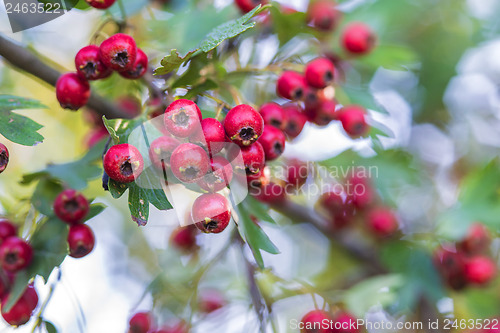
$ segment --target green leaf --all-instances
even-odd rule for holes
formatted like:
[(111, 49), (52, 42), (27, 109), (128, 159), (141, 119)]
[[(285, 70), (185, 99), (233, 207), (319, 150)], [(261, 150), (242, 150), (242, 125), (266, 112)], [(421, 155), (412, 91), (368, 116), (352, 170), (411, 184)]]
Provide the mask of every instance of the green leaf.
[(260, 250), (262, 250), (272, 254), (278, 254), (281, 252), (279, 250), (272, 242), (262, 229), (257, 224), (253, 222), (244, 204), (239, 204), (235, 209), (240, 219), (238, 226), (240, 232), (250, 248), (258, 265), (261, 269), (265, 268), (262, 256)]
[(48, 333), (57, 333), (57, 330), (54, 324), (48, 321), (44, 320), (45, 329), (46, 329)]
[(159, 210), (167, 210), (173, 208), (166, 196), (166, 195), (161, 186), (161, 182), (165, 181), (162, 174), (152, 166), (150, 166), (144, 170), (138, 178), (135, 185), (141, 187), (142, 191), (146, 196), (147, 200), (152, 204)]
[(415, 52), (408, 47), (399, 45), (377, 45), (373, 52), (368, 55), (369, 56), (359, 58), (359, 63), (363, 64), (375, 69), (381, 67), (393, 70), (401, 70), (408, 71), (408, 66), (418, 63), (418, 58)]
[(270, 9), (273, 25), (273, 29), (277, 35), (281, 45), (283, 45), (299, 34), (304, 33), (308, 31), (306, 23), (306, 14), (303, 12), (297, 12), (288, 14), (284, 14), (281, 8), (274, 6)]
[(155, 69), (154, 74), (157, 75), (162, 75), (167, 74), (173, 71), (178, 69), (181, 65), (189, 60), (193, 55), (197, 51), (191, 51), (182, 57), (176, 49), (172, 49), (169, 56), (168, 55), (161, 60), (161, 67)]
[(275, 224), (277, 224), (276, 223), (272, 217), (268, 214), (268, 207), (251, 196), (247, 196), (243, 202), (249, 212), (260, 220)]
[(144, 123), (144, 118), (140, 117), (133, 119), (107, 119), (103, 116), (103, 121), (115, 144), (123, 143), (127, 143), (128, 138), (135, 128), (139, 126)]
[(27, 146), (33, 146), (43, 141), (44, 137), (36, 131), (40, 130), (43, 126), (27, 117), (11, 112), (13, 110), (39, 108), (45, 108), (47, 107), (35, 100), (6, 95), (0, 95), (0, 133), (9, 140), (16, 143)]
[(10, 311), (12, 307), (22, 295), (27, 287), (31, 277), (25, 270), (24, 270), (17, 273), (15, 279), (14, 284), (13, 284), (9, 293), (8, 299), (6, 303), (2, 305), (2, 310), (6, 312)]
[(51, 216), (54, 214), (53, 209), (53, 203), (58, 194), (64, 190), (61, 184), (52, 179), (48, 178), (47, 179), (43, 179), (38, 183), (32, 196), (31, 201), (33, 205), (38, 211), (46, 216)]
[(204, 52), (208, 52), (215, 48), (225, 40), (235, 37), (249, 29), (255, 26), (256, 22), (250, 22), (251, 19), (262, 12), (263, 10), (268, 9), (271, 5), (267, 5), (263, 7), (260, 5), (254, 8), (254, 9), (238, 19), (227, 22), (219, 26), (214, 29), (200, 42), (199, 49)]
[(125, 192), (128, 188), (129, 186), (128, 184), (120, 183), (110, 178), (108, 182), (108, 185), (109, 191), (113, 198), (116, 199), (120, 198)]
[(147, 224), (148, 219), (149, 215), (149, 203), (147, 190), (145, 190), (138, 186), (134, 183), (129, 184), (129, 193), (128, 202), (132, 220), (134, 220), (139, 226), (143, 226)]
[(110, 135), (111, 139), (112, 139), (114, 144), (118, 144), (120, 141), (118, 136), (114, 128), (113, 127), (114, 123), (113, 125), (104, 115), (102, 118), (105, 127)]
[(90, 205), (89, 211), (85, 217), (83, 221), (84, 222), (85, 222), (95, 217), (104, 211), (107, 207), (105, 204), (99, 203), (95, 203)]

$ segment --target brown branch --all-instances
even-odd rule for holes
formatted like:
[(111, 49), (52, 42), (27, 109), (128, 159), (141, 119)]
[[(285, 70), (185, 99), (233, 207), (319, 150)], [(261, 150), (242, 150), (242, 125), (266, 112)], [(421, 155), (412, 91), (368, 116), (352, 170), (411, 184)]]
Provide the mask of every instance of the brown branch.
[[(61, 74), (60, 72), (41, 61), (38, 56), (19, 44), (0, 33), (0, 55), (13, 66), (18, 69), (28, 73), (36, 77), (53, 86), (55, 86), (56, 83)], [(108, 118), (127, 118), (127, 113), (117, 106), (93, 92), (92, 92), (88, 102), (87, 106), (102, 115), (104, 115)]]

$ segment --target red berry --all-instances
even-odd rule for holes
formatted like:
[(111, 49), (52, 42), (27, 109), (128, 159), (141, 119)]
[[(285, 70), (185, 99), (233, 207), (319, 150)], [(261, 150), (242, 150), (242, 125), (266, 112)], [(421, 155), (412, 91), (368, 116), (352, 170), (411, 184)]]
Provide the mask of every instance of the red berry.
[(325, 58), (317, 58), (308, 64), (305, 69), (305, 77), (307, 82), (309, 86), (320, 89), (324, 88), (333, 82), (335, 69), (333, 63), (329, 59)]
[(130, 320), (129, 321), (129, 329), (128, 333), (148, 333), (151, 327), (152, 319), (151, 314), (147, 312), (140, 312), (135, 314), (134, 314)]
[(368, 178), (357, 174), (354, 174), (345, 180), (345, 186), (348, 195), (352, 201), (355, 206), (360, 209), (364, 209), (374, 203), (376, 195), (374, 191), (373, 186)]
[(264, 125), (264, 121), (261, 115), (249, 105), (243, 104), (231, 109), (227, 114), (224, 121), (224, 128), (227, 136), (235, 143), (242, 147), (250, 145), (256, 141), (262, 134)]
[(3, 269), (9, 272), (16, 272), (25, 268), (28, 267), (32, 260), (33, 256), (33, 250), (30, 244), (29, 244), (24, 240), (15, 236), (13, 236), (6, 239), (0, 246), (0, 262)]
[(318, 201), (319, 206), (328, 216), (331, 220), (332, 224), (334, 228), (339, 229), (347, 226), (352, 222), (355, 211), (354, 206), (347, 194), (337, 189), (333, 189), (326, 192), (321, 195)]
[(259, 111), (264, 120), (265, 125), (270, 125), (283, 130), (286, 128), (287, 122), (287, 115), (285, 111), (281, 106), (273, 102), (262, 105)]
[(339, 333), (357, 333), (361, 332), (361, 330), (357, 324), (357, 318), (346, 312), (341, 312), (343, 313), (336, 314), (335, 319), (334, 327), (334, 331), (332, 332)]
[(2, 173), (7, 167), (9, 160), (9, 152), (7, 148), (4, 144), (0, 143), (0, 173)]
[[(253, 175), (257, 174), (264, 168), (265, 164), (265, 154), (264, 150), (262, 146), (259, 142), (255, 142), (255, 143), (249, 146), (240, 148), (234, 145), (229, 148), (228, 153), (228, 158), (234, 165), (234, 162), (237, 168), (240, 161), (236, 160), (239, 154), (241, 153), (241, 157), (243, 164), (245, 168), (244, 173), (246, 175)], [(242, 170), (234, 170), (241, 175), (243, 174)]]
[(71, 225), (69, 229), (67, 240), (69, 247), (69, 255), (74, 258), (80, 258), (85, 256), (91, 252), (94, 248), (95, 240), (94, 234), (91, 228), (84, 224), (78, 224), (76, 225)]
[(282, 97), (287, 99), (294, 100), (301, 100), (304, 98), (305, 92), (307, 85), (305, 80), (303, 76), (297, 72), (291, 71), (286, 71), (277, 79), (277, 94)]
[(0, 218), (0, 246), (7, 238), (18, 235), (17, 234), (17, 227), (11, 222), (9, 220)]
[(242, 12), (246, 13), (250, 11), (260, 4), (260, 5), (264, 5), (269, 1), (265, 0), (235, 0), (235, 4), (239, 7)]
[(374, 208), (368, 215), (368, 225), (371, 230), (378, 236), (383, 237), (387, 237), (393, 235), (397, 231), (398, 227), (398, 220), (390, 209), (386, 208)]
[(223, 125), (215, 118), (206, 118), (201, 121), (201, 131), (197, 131), (197, 132), (191, 139), (190, 137), (190, 142), (195, 143), (200, 145), (204, 148), (208, 149), (211, 155), (217, 154), (219, 152), (224, 148), (225, 144), (225, 133)]
[(110, 7), (114, 4), (116, 0), (85, 0), (89, 5), (97, 9), (106, 9)]
[(216, 290), (205, 290), (200, 293), (199, 300), (199, 308), (201, 312), (208, 314), (213, 312), (223, 307), (227, 303), (222, 293)]
[(287, 115), (287, 124), (285, 129), (285, 133), (292, 139), (297, 137), (302, 131), (307, 121), (307, 117), (301, 112), (301, 108), (295, 104), (287, 104), (283, 107)]
[(211, 162), (211, 167), (209, 171), (198, 183), (199, 186), (206, 191), (211, 192), (217, 192), (223, 189), (229, 185), (233, 177), (233, 171), (231, 163), (225, 158), (221, 156), (215, 156)]
[(166, 110), (164, 118), (165, 126), (172, 134), (178, 137), (183, 138), (189, 137), (191, 135), (200, 128), (200, 122), (202, 118), (200, 108), (192, 101), (184, 99), (179, 99), (170, 104)]
[(434, 255), (434, 264), (438, 270), (441, 274), (446, 283), (452, 288), (456, 290), (462, 289), (466, 286), (467, 282), (465, 278), (465, 258), (463, 254), (459, 252), (452, 252), (443, 248), (439, 248)]
[(85, 47), (84, 47), (76, 54), (75, 59), (75, 66), (78, 74), (83, 78), (87, 80), (96, 80), (104, 78), (112, 74), (112, 70), (106, 67), (100, 58), (100, 54), (99, 47), (95, 45), (90, 45)]
[(109, 137), (109, 133), (105, 127), (100, 127), (98, 128), (93, 129), (86, 135), (85, 140), (85, 144), (88, 149), (92, 148), (104, 139)]
[(271, 161), (277, 159), (284, 152), (286, 139), (285, 135), (281, 130), (269, 125), (265, 125), (263, 133), (261, 137), (260, 137), (258, 141), (262, 146), (265, 153), (265, 157), (266, 161)]
[(489, 248), (491, 241), (491, 237), (489, 232), (487, 228), (483, 224), (479, 223), (475, 223), (471, 225), (464, 239), (459, 244), (460, 249), (466, 253), (471, 254), (476, 254), (484, 252)]
[(89, 203), (85, 197), (80, 193), (72, 189), (68, 189), (61, 192), (56, 198), (54, 202), (53, 207), (55, 214), (63, 221), (69, 224), (74, 224), (82, 222), (82, 219), (87, 215), (89, 208)]
[(130, 96), (123, 96), (119, 98), (118, 97), (117, 103), (120, 108), (126, 113), (128, 119), (129, 118), (134, 118), (141, 114), (141, 103), (137, 98)]
[(167, 136), (163, 136), (156, 139), (150, 144), (149, 156), (155, 168), (159, 170), (166, 170), (170, 168), (170, 162), (171, 156), (173, 152), (180, 144), (178, 140), (172, 137)]
[(130, 79), (137, 79), (142, 77), (146, 72), (148, 68), (148, 58), (147, 56), (141, 49), (137, 48), (137, 54), (133, 65), (130, 69), (120, 72), (120, 75), (125, 78)]
[(324, 311), (318, 310), (314, 310), (307, 313), (301, 320), (301, 325), (304, 329), (301, 329), (301, 333), (332, 333), (331, 323), (333, 319), (331, 315)]
[[(28, 286), (24, 292), (21, 296), (8, 312), (5, 311), (4, 307), (2, 307), (1, 314), (5, 321), (10, 325), (14, 326), (18, 326), (23, 325), (28, 322), (32, 314), (38, 303), (38, 296), (35, 290), (32, 286)], [(7, 304), (10, 295), (7, 295), (2, 298), (2, 304)]]
[(338, 113), (336, 110), (337, 106), (337, 102), (335, 100), (321, 99), (315, 107), (311, 109), (306, 106), (305, 113), (310, 121), (313, 122), (319, 126), (324, 126), (328, 125), (331, 121), (337, 119)]
[(247, 174), (246, 179), (248, 185), (249, 191), (249, 192), (253, 193), (259, 189), (263, 186), (269, 184), (270, 180), (269, 174), (266, 172), (266, 168), (264, 167), (261, 171), (255, 174)]
[(181, 181), (185, 183), (191, 183), (195, 182), (204, 176), (209, 169), (209, 159), (206, 151), (197, 145), (190, 143), (183, 143), (175, 149), (171, 156), (170, 161), (172, 173)]
[(287, 184), (291, 186), (296, 189), (300, 189), (305, 183), (308, 177), (309, 173), (309, 168), (307, 163), (297, 159), (290, 159), (286, 164), (286, 178)]
[(315, 28), (322, 31), (332, 31), (336, 27), (338, 23), (341, 18), (341, 14), (335, 7), (335, 3), (329, 0), (318, 0), (310, 3), (307, 12), (307, 21)]
[(111, 179), (121, 183), (130, 183), (139, 177), (143, 170), (144, 164), (143, 157), (137, 148), (129, 144), (126, 143), (113, 146), (110, 148), (104, 157), (103, 163), (104, 169)]
[(466, 260), (465, 265), (465, 269), (464, 273), (466, 281), (478, 285), (482, 285), (486, 284), (492, 280), (496, 273), (496, 265), (494, 261), (488, 257), (482, 256), (476, 256)]
[(259, 201), (270, 204), (278, 204), (284, 202), (286, 199), (286, 193), (285, 188), (273, 182), (269, 182), (268, 184), (263, 185), (259, 188), (254, 190), (251, 194), (256, 197)]
[(220, 233), (227, 227), (231, 218), (230, 206), (226, 198), (218, 193), (213, 193), (209, 194), (203, 194), (196, 199), (192, 207), (192, 218), (195, 223), (196, 227), (205, 233)]
[(75, 73), (67, 73), (60, 76), (56, 84), (56, 95), (61, 107), (66, 109), (77, 110), (82, 107), (85, 106), (90, 96), (90, 87), (88, 82)]
[(347, 134), (353, 138), (356, 138), (364, 136), (368, 133), (369, 126), (366, 122), (366, 113), (365, 109), (359, 106), (348, 106), (340, 110), (338, 114), (338, 120), (340, 120), (344, 129)]
[(375, 45), (376, 40), (376, 36), (369, 26), (363, 23), (359, 22), (355, 22), (348, 25), (344, 30), (341, 37), (343, 47), (349, 52), (355, 54), (364, 54), (368, 53), (372, 50)]
[(130, 70), (133, 68), (137, 55), (137, 47), (134, 39), (129, 35), (118, 33), (103, 41), (100, 47), (100, 57), (106, 66), (116, 71), (120, 72)]
[(194, 225), (190, 225), (183, 227), (177, 227), (172, 233), (170, 237), (170, 243), (176, 248), (182, 252), (188, 253), (191, 252), (197, 248), (196, 239), (196, 234), (197, 230)]

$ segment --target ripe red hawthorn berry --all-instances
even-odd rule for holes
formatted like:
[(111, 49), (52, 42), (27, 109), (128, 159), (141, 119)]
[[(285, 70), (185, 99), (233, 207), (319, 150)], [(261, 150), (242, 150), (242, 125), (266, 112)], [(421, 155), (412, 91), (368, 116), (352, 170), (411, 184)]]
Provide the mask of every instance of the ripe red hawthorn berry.
[(349, 52), (355, 54), (367, 54), (372, 50), (375, 45), (376, 41), (376, 37), (374, 33), (369, 26), (363, 23), (359, 22), (354, 22), (345, 27), (341, 37), (343, 47)]
[(376, 235), (380, 237), (388, 237), (392, 235), (397, 231), (398, 227), (398, 221), (396, 217), (390, 209), (383, 207), (372, 209), (372, 211), (368, 213), (368, 225), (372, 232)]
[(307, 162), (302, 161), (298, 159), (290, 159), (286, 164), (286, 183), (296, 189), (300, 189), (305, 183), (308, 177), (309, 173), (309, 168)]
[(235, 0), (235, 4), (239, 7), (242, 12), (246, 13), (250, 11), (260, 4), (260, 5), (264, 5), (269, 1), (265, 0)]
[(196, 238), (197, 228), (193, 225), (189, 225), (184, 227), (178, 227), (174, 230), (170, 236), (170, 242), (172, 246), (176, 248), (182, 252), (189, 253), (197, 249)]
[(269, 125), (265, 125), (263, 133), (261, 137), (260, 137), (258, 141), (262, 146), (264, 150), (265, 154), (265, 160), (270, 161), (274, 160), (281, 156), (284, 151), (286, 138), (284, 133), (279, 129)]
[(253, 143), (262, 135), (264, 125), (264, 121), (261, 115), (249, 105), (243, 104), (231, 109), (227, 114), (224, 120), (224, 127), (226, 135), (233, 142), (242, 147), (251, 145)]
[(496, 274), (497, 267), (494, 261), (488, 257), (484, 256), (476, 256), (471, 258), (466, 259), (465, 264), (464, 274), (467, 282), (478, 285), (485, 285), (493, 279)]
[(353, 217), (355, 213), (355, 209), (353, 204), (347, 194), (335, 189), (326, 192), (321, 195), (318, 201), (318, 204), (321, 210), (331, 219), (332, 225), (335, 229), (340, 229), (345, 227), (349, 225), (353, 221)]
[(226, 138), (224, 128), (222, 124), (218, 120), (214, 118), (206, 118), (201, 121), (201, 130), (197, 131), (190, 139), (190, 142), (197, 144), (209, 151), (210, 155), (218, 154), (225, 146)]
[(83, 218), (87, 215), (89, 208), (89, 203), (87, 199), (82, 194), (77, 191), (73, 189), (66, 189), (59, 194), (56, 198), (54, 202), (53, 207), (54, 211), (58, 218), (65, 222), (69, 224), (74, 224), (82, 222)]
[(202, 118), (201, 112), (197, 105), (192, 101), (184, 99), (178, 99), (169, 105), (165, 111), (164, 122), (168, 131), (177, 137), (184, 138), (188, 137), (200, 128), (200, 122)]
[(30, 244), (29, 244), (24, 240), (18, 237), (13, 236), (6, 239), (0, 246), (0, 261), (2, 268), (6, 271), (15, 273), (29, 266), (32, 260), (33, 256), (33, 250)]
[(95, 45), (89, 45), (79, 50), (75, 57), (75, 65), (77, 72), (83, 79), (88, 80), (96, 80), (106, 78), (112, 74), (112, 70), (104, 65), (100, 58), (100, 54), (99, 47)]
[(335, 100), (323, 99), (312, 109), (306, 106), (305, 113), (309, 120), (319, 126), (324, 126), (328, 125), (331, 121), (337, 119), (338, 113), (336, 110), (337, 106), (337, 102)]
[(9, 152), (7, 148), (4, 144), (0, 143), (0, 173), (2, 173), (7, 167), (9, 160)]
[(291, 103), (283, 106), (284, 109), (287, 114), (287, 124), (285, 129), (285, 133), (286, 133), (288, 137), (292, 139), (297, 137), (302, 131), (307, 121), (307, 117), (301, 111), (300, 106)]
[(282, 130), (286, 129), (287, 121), (287, 115), (285, 111), (279, 104), (273, 102), (269, 102), (261, 106), (259, 111), (264, 120), (265, 125), (270, 125)]
[(371, 205), (375, 202), (376, 194), (374, 190), (373, 186), (369, 178), (357, 174), (353, 174), (346, 179), (344, 185), (347, 191), (347, 193), (356, 208), (361, 209), (365, 209)]
[(123, 71), (119, 73), (122, 77), (129, 79), (138, 79), (142, 77), (146, 72), (148, 68), (148, 56), (141, 49), (137, 48), (137, 54), (133, 65), (130, 69)]
[(259, 142), (255, 142), (255, 143), (249, 146), (240, 148), (234, 145), (229, 148), (228, 153), (228, 159), (234, 163), (235, 160), (241, 152), (241, 156), (245, 170), (239, 170), (238, 167), (240, 165), (235, 165), (236, 170), (236, 175), (240, 176), (247, 175), (255, 175), (261, 172), (265, 165), (265, 154), (264, 150), (262, 146)]
[[(1, 314), (5, 321), (10, 325), (14, 326), (18, 326), (23, 325), (28, 322), (34, 310), (37, 306), (38, 302), (38, 296), (35, 289), (30, 284), (26, 289), (21, 296), (8, 312), (2, 306)], [(2, 304), (6, 304), (10, 296), (9, 293), (2, 298)]]
[(334, 65), (329, 59), (325, 58), (318, 58), (308, 63), (305, 69), (305, 78), (308, 85), (312, 87), (320, 89), (324, 88), (333, 82), (335, 69)]
[(434, 264), (437, 269), (449, 287), (455, 290), (461, 290), (467, 285), (467, 281), (465, 277), (465, 256), (460, 252), (452, 252), (446, 249), (442, 248), (438, 248), (435, 253), (433, 258)]
[(56, 96), (62, 108), (74, 110), (77, 110), (82, 107), (85, 106), (90, 96), (90, 86), (88, 82), (84, 79), (80, 77), (77, 73), (67, 73), (60, 76), (56, 84)]
[(152, 318), (150, 313), (146, 312), (141, 312), (134, 314), (129, 321), (129, 329), (128, 333), (148, 333), (152, 325)]
[(113, 70), (120, 72), (130, 70), (134, 66), (137, 55), (137, 47), (134, 39), (128, 35), (119, 33), (110, 37), (102, 42), (100, 48), (100, 58), (105, 65)]
[(67, 241), (69, 246), (69, 255), (74, 258), (81, 258), (85, 256), (91, 252), (94, 248), (95, 240), (94, 234), (91, 228), (84, 224), (70, 225)]
[(465, 237), (459, 244), (459, 248), (463, 251), (468, 254), (476, 254), (484, 252), (488, 249), (491, 243), (491, 237), (489, 232), (487, 228), (483, 224), (479, 223), (473, 223), (470, 227)]
[(158, 138), (151, 142), (149, 152), (149, 156), (155, 168), (156, 168), (160, 171), (164, 169), (166, 170), (170, 168), (170, 162), (171, 156), (174, 150), (181, 144), (180, 141), (172, 137), (167, 136), (163, 136)]
[(205, 175), (209, 169), (210, 163), (206, 151), (199, 146), (191, 143), (183, 143), (174, 150), (170, 159), (170, 163), (172, 172), (176, 178), (185, 183), (192, 183), (197, 181)]
[(200, 293), (198, 305), (199, 309), (202, 313), (208, 314), (220, 309), (227, 303), (222, 293), (216, 290), (205, 290)]
[(266, 172), (266, 168), (264, 167), (261, 171), (255, 174), (247, 174), (246, 179), (249, 191), (249, 193), (259, 193), (261, 187), (266, 185), (270, 183), (270, 178), (268, 172)]
[[(300, 333), (331, 333), (333, 332), (330, 324), (333, 319), (331, 315), (325, 311), (319, 310), (313, 310), (304, 315), (301, 321), (303, 328)], [(324, 324), (327, 323), (327, 325)]]
[(340, 120), (345, 131), (350, 137), (355, 138), (363, 137), (367, 134), (369, 130), (369, 126), (366, 121), (366, 110), (359, 106), (354, 105), (345, 107), (338, 112), (337, 120)]
[(318, 30), (327, 32), (335, 29), (342, 16), (340, 12), (336, 9), (336, 5), (333, 1), (327, 0), (319, 0), (310, 3), (307, 12), (307, 20), (312, 26)]
[(7, 238), (18, 235), (17, 234), (17, 227), (10, 221), (6, 219), (0, 218), (0, 246)]
[(228, 225), (231, 218), (230, 205), (225, 197), (217, 193), (211, 193), (209, 194), (203, 194), (194, 201), (192, 208), (192, 219), (198, 229), (205, 233), (221, 233)]
[(333, 332), (340, 333), (357, 333), (362, 332), (360, 328), (357, 324), (357, 320), (354, 316), (349, 313), (345, 312), (341, 312), (341, 313), (335, 315), (334, 324), (335, 331)]
[(137, 148), (129, 144), (125, 143), (123, 144), (119, 144), (111, 147), (105, 155), (103, 162), (104, 169), (111, 179), (121, 183), (130, 183), (139, 177), (143, 170), (144, 164), (143, 157)]
[(286, 71), (277, 79), (277, 92), (278, 96), (288, 99), (293, 100), (301, 100), (304, 98), (307, 85), (304, 77), (299, 73), (292, 71)]
[(89, 5), (97, 9), (106, 9), (110, 7), (114, 4), (116, 0), (85, 0)]
[(211, 161), (211, 165), (210, 169), (206, 175), (201, 179), (197, 183), (202, 189), (211, 193), (220, 191), (229, 185), (233, 177), (233, 171), (231, 163), (225, 158), (221, 156), (215, 156)]
[(280, 185), (273, 182), (269, 182), (268, 184), (263, 185), (258, 189), (251, 192), (251, 193), (255, 198), (264, 203), (273, 204), (278, 204), (284, 202), (286, 199), (286, 193), (285, 189)]

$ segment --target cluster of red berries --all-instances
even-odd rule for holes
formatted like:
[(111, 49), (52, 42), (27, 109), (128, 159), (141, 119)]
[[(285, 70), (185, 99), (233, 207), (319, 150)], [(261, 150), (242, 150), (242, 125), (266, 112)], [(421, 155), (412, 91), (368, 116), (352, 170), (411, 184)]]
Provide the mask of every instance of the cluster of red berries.
[[(15, 279), (16, 273), (28, 267), (32, 261), (33, 255), (33, 250), (30, 244), (17, 236), (17, 228), (13, 223), (5, 219), (0, 219), (0, 262), (2, 270), (0, 272), (0, 294), (1, 304), (4, 305), (8, 302), (11, 288)], [(36, 292), (32, 286), (28, 286), (21, 296), (8, 312), (2, 305), (1, 315), (10, 325), (17, 326), (25, 324), (30, 319), (31, 315), (38, 303), (38, 297)]]
[(294, 71), (286, 71), (281, 75), (277, 81), (277, 94), (282, 97), (294, 101), (303, 103), (304, 107), (297, 105), (295, 107), (297, 111), (304, 115), (307, 120), (319, 126), (324, 126), (335, 120), (340, 121), (346, 133), (353, 138), (365, 136), (368, 132), (369, 126), (366, 121), (366, 110), (362, 107), (354, 105), (342, 107), (334, 98), (334, 90), (330, 85), (334, 82), (335, 72), (335, 67), (332, 61), (324, 56), (311, 61), (307, 64), (303, 75)]
[(112, 6), (116, 1), (117, 0), (85, 0), (89, 5), (97, 9), (106, 9)]
[(66, 189), (57, 196), (53, 204), (54, 212), (58, 218), (69, 225), (69, 230), (67, 238), (69, 249), (69, 255), (74, 258), (80, 258), (85, 256), (93, 250), (95, 242), (94, 234), (91, 228), (83, 222), (89, 210), (89, 202), (82, 194), (72, 189)]
[(141, 77), (146, 73), (148, 66), (148, 57), (142, 50), (137, 47), (134, 39), (129, 35), (118, 33), (103, 41), (99, 47), (95, 45), (90, 45), (83, 48), (78, 52), (75, 58), (75, 62), (76, 72), (63, 74), (58, 80), (56, 84), (56, 95), (61, 107), (73, 110), (77, 110), (87, 104), (90, 94), (90, 86), (88, 81), (103, 79), (109, 77), (113, 71), (117, 71), (122, 77), (129, 79), (137, 79)]
[(361, 328), (358, 327), (356, 318), (348, 312), (340, 311), (334, 315), (333, 315), (328, 312), (320, 310), (314, 310), (307, 313), (301, 320), (301, 333), (357, 333), (361, 332)]
[(4, 144), (0, 143), (0, 173), (2, 173), (6, 169), (9, 162), (9, 152), (7, 148)]
[(475, 223), (469, 229), (464, 239), (455, 244), (447, 244), (440, 247), (435, 251), (434, 258), (434, 262), (443, 279), (449, 287), (456, 290), (460, 290), (464, 288), (468, 285), (482, 286), (487, 284), (495, 277), (497, 270), (496, 262), (491, 257), (489, 250), (491, 241), (491, 237), (487, 228), (480, 223)]
[(331, 226), (335, 229), (342, 228), (351, 225), (358, 215), (366, 223), (369, 233), (381, 238), (393, 236), (397, 231), (399, 227), (399, 223), (397, 218), (392, 210), (379, 204), (376, 192), (369, 178), (357, 174), (353, 174), (345, 180), (343, 186), (333, 186), (331, 190), (322, 194), (317, 203), (317, 209), (331, 219)]
[[(148, 312), (139, 312), (134, 314), (129, 321), (129, 328), (128, 333), (190, 333), (189, 325), (182, 320), (177, 320), (167, 325), (160, 329), (157, 328), (158, 325), (154, 324), (154, 322), (152, 314)], [(215, 290), (206, 290), (201, 292), (198, 301), (198, 310), (203, 314), (210, 314), (220, 309), (225, 306), (226, 300), (220, 292)]]

